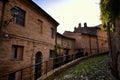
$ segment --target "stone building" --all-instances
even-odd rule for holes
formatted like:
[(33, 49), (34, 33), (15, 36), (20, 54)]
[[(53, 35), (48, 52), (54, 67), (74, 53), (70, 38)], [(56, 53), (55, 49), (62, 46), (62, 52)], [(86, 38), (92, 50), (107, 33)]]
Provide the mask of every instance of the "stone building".
[[(19, 72), (11, 73), (13, 72), (20, 69), (36, 64), (47, 60), (50, 59), (51, 54), (52, 56), (52, 51), (55, 50), (56, 40), (56, 36), (57, 26), (60, 24), (56, 21), (48, 14), (37, 5), (31, 0), (0, 0), (0, 64), (0, 76), (10, 73), (7, 78), (9, 79), (7, 80), (18, 80), (20, 79), (19, 76), (24, 75), (22, 78), (24, 79), (24, 77), (28, 77), (28, 73), (30, 74), (36, 79), (41, 76), (44, 72), (46, 67), (45, 68), (45, 64), (40, 64), (37, 66), (30, 68), (30, 70)], [(15, 15), (11, 14), (11, 9), (12, 9), (15, 8), (17, 9), (19, 13)], [(39, 72), (41, 73), (33, 75), (35, 73), (36, 73)]]
[(75, 39), (73, 38), (68, 37), (63, 35), (59, 33), (57, 33), (57, 45), (56, 46), (58, 55), (66, 56), (75, 54)]
[(63, 35), (59, 33), (57, 33), (57, 43), (55, 47), (55, 51), (57, 51), (55, 53), (57, 54), (53, 54), (53, 60), (54, 58), (53, 63), (54, 68), (60, 67), (60, 66), (69, 62), (73, 60), (73, 56), (75, 59), (74, 55), (75, 57), (75, 39), (73, 38), (68, 37)]
[(76, 39), (75, 46), (75, 50), (76, 48), (77, 52), (84, 52), (84, 55), (91, 55), (95, 54), (100, 53), (108, 52), (108, 45), (107, 32), (101, 30), (100, 25), (93, 27), (88, 27), (86, 23), (85, 22), (84, 27), (81, 27), (81, 22), (76, 29), (76, 27), (74, 28), (74, 32), (66, 31), (64, 33), (65, 36), (68, 36)]

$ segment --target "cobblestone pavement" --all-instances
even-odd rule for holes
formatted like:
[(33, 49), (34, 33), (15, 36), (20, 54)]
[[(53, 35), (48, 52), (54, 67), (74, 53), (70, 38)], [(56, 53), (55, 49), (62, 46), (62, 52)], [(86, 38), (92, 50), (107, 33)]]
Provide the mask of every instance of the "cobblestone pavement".
[(115, 80), (110, 76), (110, 72), (108, 68), (109, 67), (108, 64), (108, 58), (105, 58), (105, 59), (101, 61), (96, 63), (94, 67), (90, 69), (92, 70), (88, 71), (87, 68), (83, 67), (82, 66), (82, 70), (77, 72), (76, 71), (72, 71), (72, 69), (70, 69), (68, 73), (63, 75), (62, 78), (57, 78), (53, 80)]

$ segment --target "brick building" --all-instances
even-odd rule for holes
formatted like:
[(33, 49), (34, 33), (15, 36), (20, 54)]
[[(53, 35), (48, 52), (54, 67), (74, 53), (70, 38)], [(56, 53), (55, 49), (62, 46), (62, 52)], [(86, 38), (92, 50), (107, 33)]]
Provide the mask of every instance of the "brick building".
[[(59, 53), (57, 54), (70, 55), (76, 53), (74, 52), (75, 44), (75, 39), (73, 38), (68, 37), (63, 35), (59, 33), (57, 33), (57, 44), (60, 48), (61, 50), (56, 51)], [(66, 53), (65, 49), (68, 50)]]
[[(42, 75), (54, 68), (54, 62), (52, 59), (57, 56), (66, 56), (66, 57), (63, 59), (67, 61), (71, 58), (67, 56), (77, 53), (78, 54), (74, 57), (79, 56), (79, 53), (83, 54), (81, 55), (80, 56), (106, 52), (107, 51), (107, 39), (106, 32), (100, 30), (99, 26), (90, 28), (89, 28), (86, 23), (82, 28), (80, 24), (79, 24), (78, 28), (75, 28), (74, 32), (72, 32), (66, 31), (63, 36), (59, 33), (57, 33), (57, 26), (60, 24), (56, 21), (48, 14), (37, 5), (31, 0), (0, 0), (0, 63), (2, 63), (0, 66), (0, 77), (3, 75), (10, 73), (7, 77), (2, 77), (5, 78), (1, 80), (15, 80), (24, 79), (30, 78), (28, 79), (35, 80), (38, 78)], [(14, 14), (11, 15), (11, 9), (12, 9), (15, 8), (18, 10), (19, 14), (16, 15)], [(33, 65), (49, 60), (50, 58), (51, 62), (46, 62), (49, 64), (40, 64), (32, 67), (29, 66)], [(20, 69), (27, 68), (25, 67), (31, 67), (21, 71)], [(57, 48), (57, 54), (54, 53)], [(28, 76), (33, 76), (31, 78)], [(45, 66), (50, 65), (47, 67)], [(17, 71), (19, 72), (14, 72)]]
[[(57, 22), (49, 15), (43, 10), (39, 7), (31, 0), (0, 0), (0, 63), (2, 63), (0, 66), (0, 75), (3, 75), (11, 72), (11, 74), (9, 74), (7, 78), (11, 80), (18, 80), (20, 79), (19, 76), (24, 75), (23, 78), (26, 77), (27, 77), (28, 72), (30, 74), (36, 73), (40, 71), (42, 73), (36, 74), (34, 75), (35, 79), (39, 77), (44, 73), (45, 69), (46, 68), (44, 64), (36, 66), (27, 71), (12, 73), (14, 71), (39, 63), (49, 59), (51, 55), (51, 52), (55, 49), (56, 41), (56, 36), (57, 26), (60, 24)], [(11, 8), (16, 8), (19, 10), (19, 14), (15, 16), (11, 15), (11, 11), (10, 13)], [(14, 17), (16, 18), (13, 18)]]
[(76, 48), (77, 52), (79, 52), (83, 51), (84, 53), (84, 55), (91, 55), (99, 53), (103, 53), (108, 51), (108, 43), (107, 36), (107, 32), (101, 30), (100, 25), (93, 27), (88, 27), (86, 23), (85, 22), (84, 27), (81, 27), (81, 22), (76, 29), (76, 27), (74, 28), (74, 32), (66, 31), (64, 33), (65, 36), (68, 36), (76, 39), (75, 46), (75, 50)]

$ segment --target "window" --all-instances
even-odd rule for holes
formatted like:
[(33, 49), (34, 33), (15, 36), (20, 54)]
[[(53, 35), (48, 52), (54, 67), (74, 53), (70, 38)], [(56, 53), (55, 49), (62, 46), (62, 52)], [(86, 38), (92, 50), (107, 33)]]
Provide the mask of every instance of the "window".
[(50, 50), (50, 58), (54, 58), (55, 57), (54, 50)]
[(19, 8), (19, 13), (16, 17), (16, 24), (18, 24), (22, 26), (25, 26), (25, 11)]
[(42, 24), (43, 26), (43, 21), (42, 21), (38, 19), (39, 31), (42, 35), (42, 29), (43, 31), (42, 27), (43, 29)]
[(51, 38), (54, 38), (54, 28), (51, 28)]
[(68, 41), (67, 44), (67, 48), (71, 47), (70, 46)]
[(15, 80), (15, 73), (11, 73), (10, 75), (9, 73), (8, 80)]
[(84, 47), (87, 48), (88, 46), (88, 40), (86, 40), (88, 39), (84, 40)]
[(96, 49), (97, 48), (97, 44), (96, 40), (92, 40), (91, 43), (91, 47), (92, 49)]
[(24, 47), (23, 46), (13, 45), (12, 48), (13, 58), (15, 59), (22, 60), (23, 58), (23, 49)]
[(63, 46), (63, 38), (61, 41), (61, 46)]

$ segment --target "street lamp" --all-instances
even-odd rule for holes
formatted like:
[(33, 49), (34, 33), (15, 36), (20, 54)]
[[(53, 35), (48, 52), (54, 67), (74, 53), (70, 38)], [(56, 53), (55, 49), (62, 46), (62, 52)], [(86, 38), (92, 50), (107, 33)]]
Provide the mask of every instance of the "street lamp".
[(19, 13), (19, 8), (15, 6), (10, 9), (10, 10), (12, 18), (8, 20), (5, 20), (4, 22), (4, 26), (6, 26), (11, 22), (13, 22), (15, 18)]

